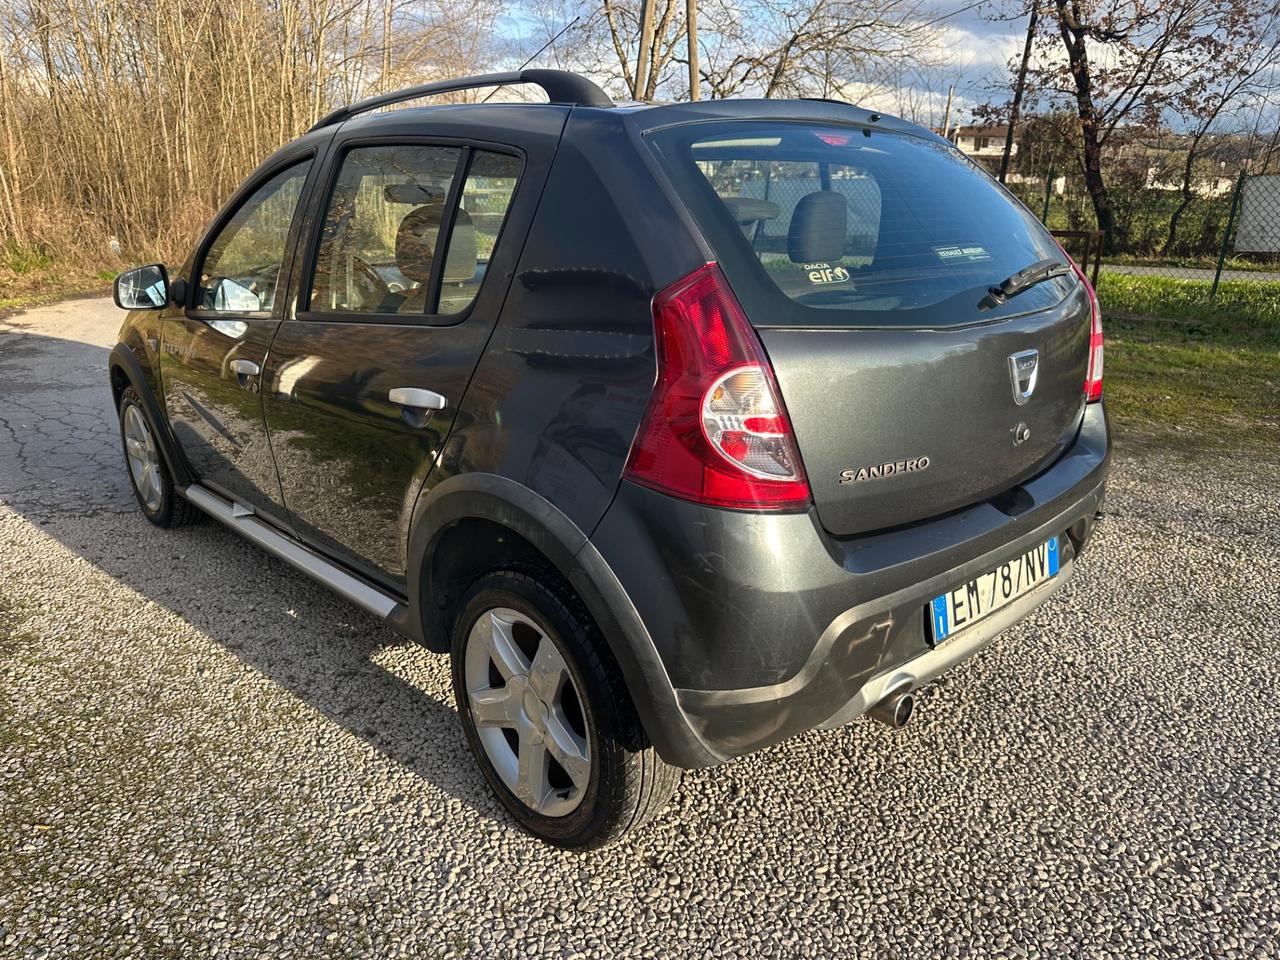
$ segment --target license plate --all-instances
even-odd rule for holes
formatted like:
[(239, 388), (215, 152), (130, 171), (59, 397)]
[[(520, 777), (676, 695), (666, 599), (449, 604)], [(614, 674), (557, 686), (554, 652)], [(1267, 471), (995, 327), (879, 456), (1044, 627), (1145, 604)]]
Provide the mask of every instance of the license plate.
[(934, 645), (970, 626), (1057, 575), (1059, 568), (1058, 538), (1054, 537), (994, 569), (933, 599), (928, 609)]

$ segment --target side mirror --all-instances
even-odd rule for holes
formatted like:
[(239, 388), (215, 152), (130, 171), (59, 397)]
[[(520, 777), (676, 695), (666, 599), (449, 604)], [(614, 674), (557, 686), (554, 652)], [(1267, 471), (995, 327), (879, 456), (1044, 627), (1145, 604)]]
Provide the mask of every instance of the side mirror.
[(125, 271), (116, 277), (114, 284), (114, 299), (117, 306), (126, 310), (151, 310), (165, 307), (169, 298), (169, 286), (166, 268), (160, 264), (152, 264)]

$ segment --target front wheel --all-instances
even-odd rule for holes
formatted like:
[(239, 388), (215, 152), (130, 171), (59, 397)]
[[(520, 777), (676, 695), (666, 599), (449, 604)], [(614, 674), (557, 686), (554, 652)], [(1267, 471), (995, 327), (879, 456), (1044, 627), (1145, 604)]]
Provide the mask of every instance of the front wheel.
[(127, 387), (121, 397), (119, 407), (120, 432), (124, 456), (135, 497), (144, 515), (151, 523), (163, 528), (182, 526), (197, 519), (200, 515), (197, 509), (176, 493), (169, 470), (162, 456), (140, 397), (132, 387)]
[(466, 593), (451, 642), (453, 685), (467, 740), (490, 786), (519, 822), (533, 834), (557, 846), (583, 848), (606, 844), (650, 819), (664, 807), (679, 784), (680, 771), (663, 763), (645, 736), (619, 669), (582, 604), (573, 593), (550, 576), (505, 570), (482, 578)]

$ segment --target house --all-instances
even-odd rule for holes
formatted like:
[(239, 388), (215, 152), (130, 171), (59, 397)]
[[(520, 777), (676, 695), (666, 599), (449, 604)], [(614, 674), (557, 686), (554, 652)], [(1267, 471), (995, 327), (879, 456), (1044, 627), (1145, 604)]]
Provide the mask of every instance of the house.
[[(1002, 125), (961, 125), (945, 130), (934, 128), (934, 132), (955, 144), (959, 150), (967, 156), (994, 169), (1002, 159), (1009, 126)], [(1016, 157), (1018, 153), (1018, 144), (1016, 138), (1011, 147), (1011, 158)]]
[[(998, 159), (1002, 157), (1008, 132), (1007, 125), (966, 125), (955, 128), (949, 137), (963, 153), (971, 157)], [(1016, 156), (1018, 144), (1015, 139), (1011, 153)]]

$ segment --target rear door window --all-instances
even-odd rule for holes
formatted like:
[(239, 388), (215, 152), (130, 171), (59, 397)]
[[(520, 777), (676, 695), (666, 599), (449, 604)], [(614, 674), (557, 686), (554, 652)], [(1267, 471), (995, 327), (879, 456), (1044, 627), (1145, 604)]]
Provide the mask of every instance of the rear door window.
[(860, 127), (772, 121), (714, 121), (668, 128), (649, 135), (669, 176), (715, 250), (733, 286), (756, 324), (876, 324), (948, 326), (1041, 309), (1060, 302), (1072, 288), (1073, 278), (1049, 280), (995, 308), (980, 306), (988, 289), (1040, 259), (1065, 259), (1058, 246), (1038, 221), (998, 185), (947, 144), (912, 135)]
[(429, 284), (449, 194), (464, 151), (458, 147), (411, 145), (355, 147), (345, 155), (325, 215), (316, 260), (309, 309), (323, 313), (420, 314), (426, 313)]
[(408, 316), (461, 314), (471, 305), (484, 278), (520, 173), (520, 161), (513, 156), (455, 146), (409, 144), (357, 146), (345, 153), (321, 224), (308, 308), (317, 314)]

